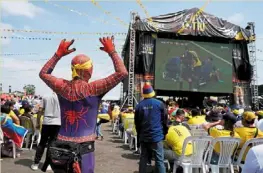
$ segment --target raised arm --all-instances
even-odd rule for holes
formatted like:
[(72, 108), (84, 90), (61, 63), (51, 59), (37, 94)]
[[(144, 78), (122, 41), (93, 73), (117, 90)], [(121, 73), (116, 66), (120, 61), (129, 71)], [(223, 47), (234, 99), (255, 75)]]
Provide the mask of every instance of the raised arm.
[(65, 39), (61, 41), (61, 42), (58, 49), (52, 58), (44, 65), (39, 74), (40, 77), (50, 88), (59, 93), (62, 89), (65, 83), (65, 80), (60, 78), (57, 78), (51, 74), (55, 67), (57, 63), (62, 57), (71, 53), (75, 51), (75, 49), (74, 48), (70, 50), (68, 48), (73, 44), (74, 40), (68, 42), (67, 43)]
[(91, 94), (94, 95), (98, 96), (102, 96), (105, 94), (117, 85), (124, 79), (127, 77), (128, 73), (125, 66), (123, 62), (115, 50), (115, 48), (113, 42), (113, 37), (111, 38), (107, 37), (109, 38), (104, 38), (100, 39), (100, 40), (104, 47), (103, 47), (100, 49), (106, 52), (107, 52), (112, 59), (114, 65), (115, 71), (116, 72), (103, 79), (97, 80), (88, 84), (90, 85), (92, 89)]

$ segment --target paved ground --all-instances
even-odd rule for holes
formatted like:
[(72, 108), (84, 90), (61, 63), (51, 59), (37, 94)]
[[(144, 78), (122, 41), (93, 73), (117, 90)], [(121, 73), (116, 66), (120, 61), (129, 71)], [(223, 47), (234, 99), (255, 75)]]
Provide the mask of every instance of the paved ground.
[[(104, 125), (103, 129), (104, 135), (104, 141), (96, 141), (96, 164), (95, 173), (137, 173), (138, 167), (138, 156), (134, 156), (127, 146), (124, 146), (123, 142), (115, 135), (112, 135), (110, 129), (111, 129), (108, 125)], [(31, 171), (30, 167), (35, 151), (36, 150), (26, 151), (22, 153), (20, 158), (13, 159), (5, 158), (1, 161), (1, 167), (2, 173), (39, 173), (42, 171)]]

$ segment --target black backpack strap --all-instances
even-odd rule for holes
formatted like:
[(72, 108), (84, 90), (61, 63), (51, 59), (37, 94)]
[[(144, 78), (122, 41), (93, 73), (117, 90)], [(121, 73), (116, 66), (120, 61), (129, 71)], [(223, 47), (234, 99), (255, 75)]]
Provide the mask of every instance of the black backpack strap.
[(254, 137), (255, 139), (258, 135), (258, 128), (256, 128), (256, 131)]

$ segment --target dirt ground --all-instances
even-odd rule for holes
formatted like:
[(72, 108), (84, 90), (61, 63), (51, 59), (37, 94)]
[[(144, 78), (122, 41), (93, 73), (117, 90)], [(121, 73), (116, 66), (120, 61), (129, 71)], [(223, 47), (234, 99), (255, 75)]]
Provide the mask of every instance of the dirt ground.
[[(111, 127), (107, 124), (103, 126), (104, 141), (96, 141), (96, 149), (95, 154), (96, 160), (95, 173), (138, 173), (138, 165), (139, 157), (134, 155), (129, 149), (129, 147), (124, 145), (122, 141), (115, 135), (111, 134)], [(30, 151), (23, 151), (20, 158), (13, 159), (11, 158), (4, 158), (1, 162), (1, 173), (39, 173), (42, 171), (32, 171), (30, 168), (35, 153), (35, 149)], [(43, 156), (42, 161), (45, 160)]]

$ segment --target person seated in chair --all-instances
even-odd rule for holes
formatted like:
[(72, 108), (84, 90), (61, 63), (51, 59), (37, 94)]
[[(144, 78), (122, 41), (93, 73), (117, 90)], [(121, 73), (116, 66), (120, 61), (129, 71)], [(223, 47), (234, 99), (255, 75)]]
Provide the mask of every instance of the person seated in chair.
[(191, 112), (191, 117), (188, 121), (188, 124), (191, 125), (201, 125), (205, 123), (206, 123), (205, 116), (201, 115), (201, 112), (197, 109), (193, 109)]
[[(174, 161), (179, 159), (182, 154), (183, 145), (184, 141), (187, 137), (191, 136), (190, 129), (188, 125), (183, 123), (185, 117), (185, 113), (182, 109), (178, 109), (175, 114), (173, 123), (171, 125), (168, 130), (168, 132), (165, 138), (164, 145), (164, 158), (168, 160), (171, 166), (172, 165)], [(187, 143), (186, 149), (184, 154), (187, 156), (191, 155), (192, 153), (192, 147), (190, 142), (188, 145)]]
[[(213, 116), (217, 116), (219, 120), (215, 122), (204, 124), (203, 127), (208, 133), (211, 137), (215, 138), (222, 137), (234, 137), (239, 138), (239, 136), (238, 134), (234, 132), (234, 125), (236, 122), (236, 118), (233, 114), (229, 113), (227, 113), (223, 115), (220, 113), (216, 112), (214, 113), (215, 115)], [(216, 143), (214, 149), (211, 162), (213, 164), (217, 164), (219, 159), (220, 149), (220, 144), (218, 143)], [(224, 129), (220, 129), (215, 126), (222, 125)], [(212, 116), (214, 115), (209, 115)]]

